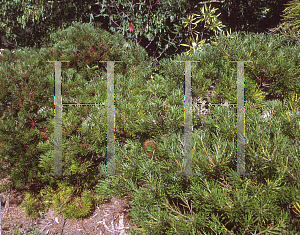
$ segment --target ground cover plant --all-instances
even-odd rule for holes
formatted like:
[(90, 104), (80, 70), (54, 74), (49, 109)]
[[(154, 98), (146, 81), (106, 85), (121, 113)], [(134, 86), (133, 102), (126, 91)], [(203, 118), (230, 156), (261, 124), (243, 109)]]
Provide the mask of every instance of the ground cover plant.
[[(95, 191), (100, 198), (118, 195), (131, 197), (131, 218), (137, 229), (130, 230), (131, 234), (234, 234), (296, 232), (299, 228), (296, 202), (299, 202), (299, 158), (300, 122), (299, 97), (300, 93), (299, 74), (299, 44), (288, 45), (283, 38), (256, 34), (236, 34), (231, 37), (222, 36), (214, 39), (214, 43), (202, 46), (200, 50), (175, 56), (173, 60), (165, 59), (160, 62), (159, 72), (152, 72), (147, 55), (143, 49), (128, 42), (118, 34), (112, 35), (96, 29), (90, 24), (74, 23), (72, 26), (53, 35), (53, 46), (39, 50), (3, 51), (1, 82), (4, 91), (1, 95), (0, 161), (16, 167), (14, 172), (9, 172), (16, 188), (26, 183), (31, 188), (38, 182), (46, 186), (28, 196), (23, 205), (28, 215), (34, 217), (51, 205), (66, 216), (78, 219), (86, 215), (91, 205), (97, 203), (88, 192)], [(245, 147), (246, 171), (254, 174), (250, 177), (228, 174), (236, 171), (236, 110), (221, 106), (206, 108), (210, 115), (203, 115), (202, 110), (193, 105), (193, 176), (181, 176), (176, 174), (183, 171), (184, 132), (184, 64), (175, 62), (179, 60), (201, 61), (192, 65), (192, 91), (194, 104), (199, 100), (214, 103), (236, 103), (236, 65), (228, 61), (254, 61), (245, 65)], [(73, 173), (69, 176), (44, 175), (54, 171), (53, 143), (54, 131), (53, 98), (53, 64), (44, 61), (69, 60), (71, 63), (62, 63), (62, 91), (63, 103), (106, 103), (106, 66), (98, 65), (96, 61), (123, 60), (125, 63), (115, 63), (115, 154), (116, 172), (123, 175), (98, 175), (104, 172), (106, 149), (107, 115), (105, 106), (94, 107), (70, 106), (63, 107), (63, 142), (62, 147), (63, 173)], [(146, 152), (142, 145), (149, 138), (154, 144)], [(261, 118), (262, 111), (267, 114), (265, 119)], [(289, 212), (286, 206), (293, 206)], [(209, 97), (209, 91), (215, 95)]]

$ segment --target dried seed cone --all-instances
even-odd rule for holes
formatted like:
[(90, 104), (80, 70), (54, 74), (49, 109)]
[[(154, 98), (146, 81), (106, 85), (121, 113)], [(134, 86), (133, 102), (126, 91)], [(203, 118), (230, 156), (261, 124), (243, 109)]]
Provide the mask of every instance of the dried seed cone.
[(156, 150), (156, 146), (154, 142), (150, 140), (146, 140), (143, 144), (144, 151), (145, 151), (148, 157), (152, 157), (150, 156), (152, 155), (154, 150)]

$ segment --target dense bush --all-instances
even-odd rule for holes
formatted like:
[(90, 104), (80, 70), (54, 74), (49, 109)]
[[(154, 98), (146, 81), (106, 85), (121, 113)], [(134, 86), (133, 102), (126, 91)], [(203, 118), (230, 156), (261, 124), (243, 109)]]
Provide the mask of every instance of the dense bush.
[[(122, 177), (116, 176), (101, 178), (95, 190), (102, 196), (120, 196), (127, 194), (131, 196), (132, 215), (133, 221), (139, 227), (145, 230), (139, 234), (159, 234), (163, 232), (171, 234), (175, 232), (189, 234), (200, 232), (209, 234), (229, 231), (234, 234), (245, 234), (265, 231), (274, 232), (297, 230), (298, 222), (292, 223), (291, 219), (295, 219), (295, 213), (286, 211), (287, 206), (292, 206), (295, 201), (299, 201), (299, 161), (297, 157), (300, 148), (299, 123), (300, 118), (299, 105), (297, 109), (290, 110), (279, 101), (267, 101), (265, 110), (270, 114), (266, 121), (260, 118), (260, 113), (246, 104), (246, 171), (254, 174), (251, 178), (227, 175), (236, 171), (235, 119), (233, 110), (228, 110), (224, 107), (213, 108), (211, 116), (202, 129), (195, 130), (194, 135), (193, 168), (194, 176), (179, 176), (175, 174), (183, 171), (182, 157), (183, 147), (183, 134), (173, 133), (169, 136), (154, 139), (158, 150), (157, 155), (165, 154), (161, 161), (153, 161), (146, 158), (140, 159), (141, 153), (137, 144), (132, 144), (132, 149), (127, 151), (123, 149), (124, 158), (119, 158), (122, 168), (117, 170), (126, 171)], [(284, 134), (287, 130), (292, 131), (283, 121), (282, 115), (286, 113), (289, 115), (290, 123), (294, 123), (294, 134), (291, 138)], [(291, 102), (291, 107), (296, 107), (297, 102)]]
[(287, 41), (291, 43), (298, 42), (300, 41), (299, 27), (300, 23), (299, 18), (300, 7), (299, 9), (300, 3), (298, 0), (293, 0), (288, 2), (287, 7), (284, 9), (283, 14), (283, 23), (281, 23), (276, 27), (273, 28), (268, 31), (273, 34), (278, 35), (278, 34), (284, 37)]
[[(161, 135), (153, 137), (156, 144), (155, 156), (160, 156), (159, 162), (139, 157), (142, 153), (138, 143), (129, 141), (130, 150), (123, 149), (123, 157), (118, 158), (122, 167), (118, 171), (125, 172), (121, 177), (117, 176), (101, 178), (95, 190), (101, 195), (109, 196), (126, 194), (131, 195), (132, 214), (133, 220), (143, 231), (139, 234), (169, 234), (176, 233), (194, 234), (198, 232), (212, 234), (221, 231), (236, 234), (243, 234), (266, 231), (264, 232), (297, 231), (298, 222), (293, 222), (296, 210), (289, 212), (285, 209), (299, 199), (299, 175), (296, 169), (300, 168), (297, 154), (299, 150), (300, 135), (299, 91), (299, 84), (295, 78), (299, 78), (298, 62), (299, 44), (291, 50), (284, 39), (252, 34), (247, 36), (242, 34), (232, 39), (224, 38), (216, 39), (214, 44), (204, 46), (202, 51), (198, 51), (194, 54), (177, 56), (173, 61), (165, 60), (161, 61), (160, 74), (153, 77), (156, 91), (151, 86), (147, 88), (152, 94), (166, 103), (166, 109), (163, 116), (164, 126), (170, 120), (174, 120), (172, 105), (168, 103), (178, 86), (183, 90), (184, 84), (184, 66), (174, 61), (183, 60), (199, 61), (192, 70), (193, 82), (193, 96), (199, 96), (211, 102), (220, 103), (226, 101), (236, 103), (236, 64), (227, 62), (233, 60), (254, 61), (245, 65), (246, 131), (245, 145), (246, 171), (253, 173), (252, 179), (239, 176), (228, 176), (228, 174), (236, 171), (236, 116), (234, 110), (223, 107), (211, 107), (209, 116), (202, 129), (194, 128), (193, 173), (197, 174), (193, 176), (178, 176), (175, 174), (183, 171), (183, 138), (182, 131), (177, 132), (170, 128), (165, 128)], [(166, 92), (159, 92), (161, 90), (170, 89), (170, 85), (163, 85), (168, 78), (176, 84), (175, 89), (166, 98)], [(267, 75), (270, 87), (258, 85), (256, 76)], [(211, 99), (207, 98), (207, 89), (214, 83), (217, 96)], [(266, 121), (260, 117), (262, 110), (268, 113)], [(192, 122), (195, 128), (200, 121), (196, 117)], [(285, 83), (294, 81), (293, 86), (287, 87)], [(193, 117), (198, 116), (194, 107)], [(281, 59), (285, 56), (294, 60)], [(230, 57), (222, 57), (222, 52)], [(276, 97), (276, 92), (281, 95)], [(253, 109), (253, 106), (261, 109)]]
[[(123, 63), (116, 63), (115, 70), (121, 78), (127, 74), (133, 76), (136, 71), (142, 70), (144, 75), (141, 79), (145, 79), (150, 66), (145, 61), (146, 54), (141, 47), (131, 47), (129, 42), (127, 48), (114, 47), (118, 43), (122, 46), (127, 42), (119, 36), (109, 34), (103, 30), (96, 29), (90, 24), (82, 25), (78, 23), (67, 29), (58, 33), (52, 37), (60, 42), (54, 42), (54, 47), (37, 50), (25, 48), (21, 51), (3, 51), (4, 59), (1, 68), (1, 85), (3, 92), (1, 96), (1, 163), (8, 166), (2, 173), (9, 173), (14, 187), (18, 188), (34, 179), (42, 180), (51, 184), (56, 184), (57, 180), (56, 176), (45, 176), (45, 173), (53, 173), (53, 136), (54, 132), (53, 101), (53, 63), (46, 63), (46, 61), (63, 60), (71, 60), (70, 64), (62, 64), (62, 89), (65, 103), (72, 102), (74, 97), (82, 103), (94, 102), (99, 103), (104, 102), (106, 97), (106, 80), (100, 80), (105, 72), (100, 66), (95, 70), (95, 60), (98, 54), (103, 61), (118, 60), (123, 60)], [(97, 107), (79, 107), (72, 112), (73, 107), (65, 107), (64, 120), (63, 136), (64, 140), (70, 138), (72, 142), (65, 141), (63, 151), (64, 161), (71, 164), (70, 168), (73, 174), (69, 182), (80, 185), (91, 185), (91, 176), (97, 175), (94, 171), (98, 167), (91, 168), (98, 154), (105, 154), (106, 115), (99, 113), (97, 130), (94, 135), (85, 135), (94, 139), (88, 143), (95, 146), (92, 151), (81, 147), (88, 142), (78, 138), (75, 144), (72, 135), (80, 133), (75, 129), (83, 120), (79, 120), (79, 115), (86, 117), (94, 112)], [(120, 87), (126, 80), (116, 79), (116, 86)], [(82, 134), (91, 133), (87, 123)], [(83, 171), (90, 177), (84, 176), (86, 182), (81, 181)], [(88, 82), (96, 78), (98, 83)], [(94, 156), (92, 163), (86, 159), (90, 159)], [(136, 83), (142, 82), (136, 79)], [(71, 151), (67, 151), (71, 145)], [(102, 91), (101, 85), (105, 87)], [(89, 69), (89, 65), (94, 67)], [(81, 89), (81, 94), (77, 93)], [(86, 59), (79, 62), (82, 58)]]
[[(198, 63), (192, 63), (192, 67), (196, 67), (192, 71), (193, 83), (196, 87), (193, 87), (193, 96), (205, 96), (210, 85), (216, 85), (214, 92), (218, 95), (210, 101), (212, 102), (219, 103), (226, 100), (231, 103), (236, 103), (236, 84), (237, 64), (229, 61), (253, 61), (251, 62), (245, 62), (244, 68), (245, 86), (245, 99), (253, 103), (262, 104), (265, 96), (267, 99), (276, 98), (282, 100), (288, 98), (288, 95), (293, 93), (300, 94), (299, 69), (299, 44), (293, 45), (286, 44), (286, 40), (282, 37), (261, 34), (247, 33), (242, 32), (238, 34), (234, 34), (229, 37), (223, 36), (213, 39), (211, 44), (204, 45), (202, 50), (197, 50), (193, 53), (178, 55), (172, 61), (164, 59), (160, 62), (159, 72), (163, 75), (177, 80), (183, 87), (184, 83), (184, 76), (182, 76), (184, 69), (184, 65), (174, 61), (182, 60), (199, 61)], [(260, 79), (267, 77), (267, 84), (256, 85)]]
[[(31, 179), (37, 177), (37, 173), (41, 171), (38, 167), (40, 152), (36, 147), (37, 142), (48, 139), (47, 127), (53, 115), (53, 97), (53, 78), (51, 74), (50, 64), (43, 61), (45, 50), (37, 51), (26, 48), (21, 50), (15, 51), (3, 50), (4, 59), (1, 63), (1, 73), (0, 86), (2, 91), (0, 95), (0, 109), (1, 123), (0, 128), (1, 135), (0, 139), (1, 147), (1, 163), (7, 166), (1, 173), (9, 173), (14, 186), (18, 188), (30, 182)], [(43, 107), (49, 108), (47, 110), (41, 111)]]
[[(71, 195), (73, 187), (79, 194), (93, 189), (101, 197), (121, 196), (128, 195), (132, 198), (132, 221), (143, 230), (142, 234), (169, 234), (226, 233), (243, 234), (263, 232), (297, 231), (298, 222), (290, 222), (296, 213), (286, 212), (286, 207), (299, 200), (299, 161), (296, 154), (300, 151), (300, 142), (299, 84), (295, 78), (299, 78), (299, 45), (295, 46), (293, 51), (276, 38), (270, 38), (259, 35), (237, 35), (232, 38), (215, 38), (215, 44), (203, 45), (203, 50), (190, 54), (178, 56), (173, 60), (162, 60), (159, 73), (152, 72), (143, 51), (133, 45), (125, 50), (119, 48), (126, 43), (117, 34), (113, 36), (95, 29), (90, 25), (75, 24), (69, 28), (56, 34), (57, 41), (52, 47), (33, 53), (35, 59), (28, 56), (28, 61), (33, 61), (42, 68), (54, 68), (44, 60), (71, 60), (70, 65), (62, 63), (62, 81), (63, 103), (106, 103), (106, 66), (98, 66), (95, 60), (123, 60), (127, 63), (116, 63), (115, 68), (115, 171), (123, 175), (98, 176), (97, 173), (105, 173), (105, 169), (98, 167), (99, 159), (106, 154), (106, 107), (63, 107), (63, 142), (62, 146), (63, 173), (73, 173), (69, 176), (56, 176), (44, 175), (54, 171), (53, 148), (54, 126), (53, 109), (43, 111), (45, 131), (28, 127), (19, 113), (33, 120), (31, 127), (41, 128), (37, 109), (31, 109), (35, 102), (34, 98), (47, 94), (42, 107), (52, 107), (52, 72), (47, 72), (44, 80), (34, 79), (39, 68), (30, 66), (32, 74), (27, 80), (19, 76), (27, 72), (27, 64), (18, 58), (25, 59), (25, 54), (18, 52), (17, 56), (5, 50), (4, 73), (1, 73), (1, 84), (6, 88), (2, 94), (0, 136), (2, 162), (20, 164), (10, 172), (15, 182), (21, 184), (21, 177), (28, 179), (38, 178), (52, 186), (64, 185), (66, 192), (58, 195)], [(189, 60), (201, 62), (192, 65), (192, 87), (193, 95), (206, 101), (218, 103), (225, 102), (236, 103), (236, 63), (228, 63), (232, 60), (254, 61), (245, 65), (245, 96), (246, 100), (245, 143), (246, 172), (254, 173), (251, 177), (227, 174), (236, 172), (236, 110), (223, 107), (209, 107), (209, 116), (205, 117), (193, 106), (193, 176), (177, 175), (184, 170), (183, 160), (184, 154), (184, 65), (174, 60)], [(83, 217), (93, 200), (84, 202), (83, 211), (75, 215), (76, 202), (70, 202), (69, 210), (60, 208), (63, 202), (55, 197), (57, 210), (73, 217)], [(255, 75), (260, 76), (261, 69), (265, 69), (265, 76), (269, 78), (270, 88), (258, 86)], [(147, 139), (151, 139), (155, 145), (151, 159), (142, 147), (142, 143)], [(280, 92), (282, 101), (268, 100), (267, 92), (275, 97), (275, 92)], [(265, 121), (260, 117), (261, 111), (252, 107), (258, 105), (268, 115)], [(42, 211), (42, 206), (28, 196), (28, 205), (34, 205)], [(213, 85), (216, 96), (208, 99), (207, 90)], [(45, 201), (54, 199), (53, 194), (42, 192)], [(8, 78), (14, 79), (16, 86), (10, 86)], [(292, 87), (286, 87), (284, 82), (290, 83), (296, 81)], [(287, 53), (293, 60), (289, 61), (284, 57)], [(7, 62), (11, 60), (15, 61), (10, 68)], [(28, 210), (28, 214), (34, 215), (34, 210)], [(32, 138), (43, 132), (39, 138)], [(48, 139), (41, 141), (46, 134)], [(52, 192), (49, 187), (46, 191)]]

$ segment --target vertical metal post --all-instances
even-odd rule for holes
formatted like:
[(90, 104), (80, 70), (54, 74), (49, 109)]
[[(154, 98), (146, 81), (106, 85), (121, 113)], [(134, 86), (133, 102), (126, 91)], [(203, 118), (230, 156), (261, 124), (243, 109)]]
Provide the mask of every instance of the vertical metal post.
[(115, 153), (114, 138), (115, 122), (115, 118), (114, 97), (114, 62), (123, 62), (121, 61), (99, 61), (102, 62), (108, 62), (107, 77), (107, 173), (103, 173), (105, 174), (114, 175), (119, 175), (122, 173), (115, 173)]
[(247, 175), (251, 175), (254, 173), (245, 173), (245, 110), (244, 89), (244, 62), (253, 62), (251, 61), (229, 61), (232, 62), (237, 62), (237, 173), (231, 173), (229, 174)]
[(54, 174), (52, 173), (46, 173), (46, 175), (70, 175), (70, 173), (67, 173), (63, 174), (62, 171), (62, 101), (61, 80), (61, 62), (70, 62), (68, 61), (46, 61), (49, 62), (55, 62), (55, 83), (54, 104), (55, 109), (54, 114), (55, 118), (54, 133)]
[(184, 113), (185, 120), (184, 127), (184, 171), (180, 173), (177, 173), (177, 175), (196, 175), (196, 174), (192, 172), (192, 150), (193, 146), (192, 129), (192, 106), (191, 85), (191, 62), (200, 62), (198, 61), (175, 61), (178, 62), (185, 62), (185, 97), (184, 108), (185, 106)]

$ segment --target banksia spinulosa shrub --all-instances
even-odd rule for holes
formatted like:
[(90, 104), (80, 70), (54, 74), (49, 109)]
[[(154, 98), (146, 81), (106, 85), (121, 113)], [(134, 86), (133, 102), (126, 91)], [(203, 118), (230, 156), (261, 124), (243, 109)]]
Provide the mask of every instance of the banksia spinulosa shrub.
[[(120, 60), (124, 61), (115, 64), (115, 74), (119, 73), (119, 77), (115, 76), (116, 83), (122, 82), (117, 79), (125, 75), (140, 78), (135, 80), (139, 82), (146, 78), (151, 66), (146, 60), (147, 54), (142, 47), (130, 45), (124, 50), (123, 45), (127, 42), (119, 35), (112, 35), (103, 30), (95, 28), (90, 24), (73, 23), (74, 25), (53, 35), (54, 41), (52, 47), (38, 50), (25, 48), (21, 51), (11, 52), (3, 49), (3, 55), (9, 63), (5, 63), (1, 68), (0, 84), (2, 92), (0, 96), (0, 113), (1, 118), (0, 133), (1, 150), (0, 157), (2, 163), (8, 165), (6, 169), (11, 178), (13, 185), (17, 188), (27, 184), (34, 178), (39, 178), (43, 183), (47, 182), (54, 186), (57, 181), (67, 179), (70, 184), (77, 182), (84, 187), (92, 187), (92, 182), (97, 172), (98, 161), (99, 157), (105, 155), (106, 149), (106, 124), (105, 105), (98, 114), (103, 120), (98, 126), (102, 135), (86, 135), (91, 130), (90, 123), (85, 122), (82, 130), (76, 131), (76, 128), (80, 129), (83, 119), (93, 115), (96, 109), (91, 107), (76, 107), (73, 112), (69, 112), (73, 107), (63, 108), (63, 123), (67, 123), (63, 131), (63, 142), (63, 158), (64, 172), (72, 172), (72, 176), (68, 177), (44, 175), (47, 173), (53, 173), (54, 159), (53, 153), (54, 123), (53, 94), (54, 88), (53, 63), (46, 63), (46, 61), (63, 60), (70, 60), (69, 69), (66, 63), (62, 63), (62, 90), (64, 103), (73, 102), (74, 98), (83, 102), (93, 102), (98, 103), (106, 99), (106, 80), (107, 76), (104, 72), (107, 67), (105, 63), (95, 69), (98, 60), (109, 61)], [(93, 78), (96, 82), (87, 88), (82, 97), (77, 88), (82, 88)], [(76, 135), (77, 138), (68, 138)], [(95, 84), (101, 85), (96, 88)], [(104, 76), (105, 80), (100, 82)], [(99, 130), (94, 132), (99, 134)]]
[(34, 178), (38, 178), (38, 172), (42, 171), (38, 168), (39, 156), (43, 151), (37, 150), (36, 145), (41, 141), (47, 141), (47, 133), (48, 119), (53, 117), (53, 78), (51, 75), (52, 66), (44, 60), (47, 55), (45, 50), (38, 51), (34, 49), (23, 48), (22, 50), (11, 51), (7, 50), (2, 51), (3, 55), (7, 58), (1, 67), (0, 80), (0, 86), (2, 91), (0, 95), (0, 111), (1, 121), (0, 129), (1, 149), (0, 156), (1, 162), (8, 166), (4, 171), (10, 175), (13, 187), (18, 188), (27, 184)]
[[(64, 63), (63, 67), (71, 68), (75, 68), (82, 73), (84, 72), (91, 77), (91, 73), (95, 71), (89, 68), (91, 68), (98, 65), (97, 61), (124, 61), (122, 62), (115, 63), (115, 73), (120, 73), (125, 74), (134, 68), (139, 67), (144, 69), (144, 74), (147, 75), (151, 70), (149, 69), (151, 65), (147, 62), (148, 56), (144, 49), (140, 46), (136, 46), (131, 42), (126, 42), (124, 38), (120, 34), (114, 33), (113, 35), (100, 28), (96, 28), (91, 24), (85, 23), (73, 22), (72, 26), (51, 35), (54, 45), (51, 49), (52, 60), (67, 60), (71, 63)], [(105, 72), (107, 67), (106, 63), (101, 62), (99, 65), (99, 71)], [(127, 49), (123, 49), (124, 44), (128, 45)], [(84, 79), (91, 79), (88, 77), (84, 77)]]

